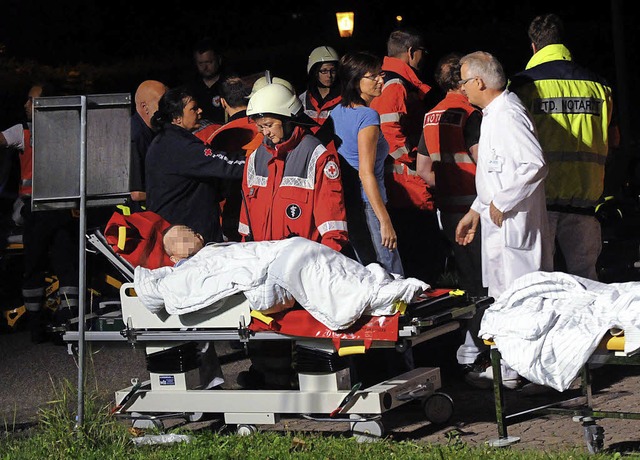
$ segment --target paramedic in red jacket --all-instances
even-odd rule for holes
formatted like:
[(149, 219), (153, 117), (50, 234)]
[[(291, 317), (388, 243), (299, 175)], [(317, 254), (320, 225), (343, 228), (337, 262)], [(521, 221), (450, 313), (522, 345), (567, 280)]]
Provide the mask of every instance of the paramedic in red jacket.
[(296, 95), (283, 85), (272, 83), (259, 90), (248, 100), (247, 115), (254, 121), (264, 137), (263, 143), (247, 158), (243, 180), (244, 201), (240, 215), (239, 231), (246, 239), (250, 236), (254, 241), (277, 240), (296, 235), (324, 244), (341, 253), (348, 241), (345, 206), (338, 158), (336, 154), (328, 151), (309, 131), (309, 126), (315, 124), (302, 111), (302, 106)]
[(381, 130), (389, 145), (389, 156), (385, 171), (385, 183), (388, 199), (388, 210), (397, 233), (398, 248), (406, 276), (415, 277), (434, 284), (444, 268), (444, 239), (439, 230), (434, 201), (426, 183), (416, 172), (417, 147), (422, 131), (422, 121), (426, 111), (425, 98), (432, 88), (420, 80), (417, 73), (426, 54), (422, 34), (409, 29), (392, 31), (387, 41), (387, 54), (384, 58), (382, 70), (385, 74), (382, 94), (374, 99), (370, 106), (380, 114)]
[[(348, 242), (345, 205), (338, 158), (336, 153), (328, 151), (310, 132), (309, 127), (316, 124), (303, 112), (301, 102), (287, 86), (271, 82), (250, 97), (246, 114), (253, 120), (264, 137), (262, 144), (248, 156), (243, 177), (243, 187), (244, 200), (240, 215), (239, 231), (246, 241), (280, 240), (292, 236), (300, 236), (323, 244), (341, 253)], [(251, 368), (238, 374), (238, 383), (245, 388), (289, 389), (296, 387), (292, 363), (291, 341), (250, 342)]]
[[(256, 124), (247, 117), (246, 110), (251, 89), (239, 76), (227, 76), (219, 86), (220, 96), (220, 102), (225, 110), (227, 122), (212, 132), (206, 137), (201, 137), (199, 132), (195, 132), (196, 135), (215, 150), (238, 153), (243, 157), (254, 150), (262, 140), (262, 134), (258, 133)], [(224, 241), (241, 241), (241, 236), (238, 232), (239, 217), (242, 201), (241, 194), (242, 178), (236, 179), (222, 179), (220, 183), (221, 203), (221, 222)]]
[(315, 134), (328, 118), (331, 110), (338, 105), (341, 99), (340, 83), (338, 79), (338, 66), (340, 57), (333, 47), (325, 46), (319, 46), (312, 51), (308, 57), (307, 70), (309, 80), (307, 88), (300, 96), (304, 112), (319, 125), (310, 129)]

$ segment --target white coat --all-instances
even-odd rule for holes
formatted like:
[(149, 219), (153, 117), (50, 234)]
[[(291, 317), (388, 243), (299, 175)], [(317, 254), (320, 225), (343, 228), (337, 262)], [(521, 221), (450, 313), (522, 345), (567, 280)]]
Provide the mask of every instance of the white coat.
[[(477, 197), (471, 207), (481, 215), (483, 285), (489, 289), (489, 295), (496, 298), (516, 279), (530, 272), (552, 269), (552, 248), (548, 239), (548, 221), (545, 198), (544, 181), (548, 171), (540, 144), (537, 139), (534, 125), (521, 101), (515, 94), (506, 90), (484, 108), (478, 147), (478, 162), (476, 176)], [(491, 222), (489, 211), (492, 200), (497, 208), (504, 213), (502, 228)]]

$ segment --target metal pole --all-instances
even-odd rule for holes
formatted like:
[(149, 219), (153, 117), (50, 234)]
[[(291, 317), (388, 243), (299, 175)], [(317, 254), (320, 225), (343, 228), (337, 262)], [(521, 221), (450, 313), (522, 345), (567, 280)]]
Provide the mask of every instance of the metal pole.
[(76, 425), (76, 429), (84, 424), (84, 383), (85, 379), (84, 372), (86, 358), (85, 357), (85, 313), (86, 291), (86, 278), (85, 274), (86, 262), (86, 256), (85, 252), (86, 244), (86, 217), (85, 213), (86, 209), (86, 172), (87, 168), (86, 164), (87, 124), (87, 100), (86, 96), (81, 96), (80, 129), (80, 153), (79, 216), (79, 309), (78, 333), (79, 335), (78, 346), (78, 381), (77, 385), (78, 393), (78, 404)]

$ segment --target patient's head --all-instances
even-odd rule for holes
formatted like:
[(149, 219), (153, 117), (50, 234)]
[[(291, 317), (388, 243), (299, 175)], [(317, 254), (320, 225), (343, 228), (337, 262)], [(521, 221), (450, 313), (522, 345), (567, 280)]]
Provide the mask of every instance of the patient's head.
[(203, 248), (204, 244), (203, 237), (186, 225), (172, 225), (164, 232), (163, 241), (164, 250), (169, 256), (171, 260), (175, 263), (183, 259), (190, 257)]

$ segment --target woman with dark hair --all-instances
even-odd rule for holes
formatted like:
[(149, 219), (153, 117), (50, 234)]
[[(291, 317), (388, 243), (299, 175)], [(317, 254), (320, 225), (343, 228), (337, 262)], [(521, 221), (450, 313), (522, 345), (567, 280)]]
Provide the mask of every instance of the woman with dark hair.
[(200, 124), (201, 111), (190, 91), (184, 87), (169, 89), (160, 99), (158, 109), (151, 120), (152, 126), (159, 131), (149, 148), (145, 162), (146, 174), (147, 209), (158, 214), (171, 223), (188, 225), (203, 236), (205, 242), (222, 242), (220, 220), (219, 194), (218, 179), (238, 179), (242, 177), (245, 160), (241, 155), (232, 156), (222, 151), (213, 151), (209, 145), (205, 144), (192, 133)]
[[(382, 58), (367, 52), (347, 53), (342, 59), (340, 65), (340, 77), (342, 84), (342, 99), (340, 104), (331, 111), (331, 117), (337, 138), (338, 152), (347, 164), (358, 173), (351, 174), (352, 182), (349, 186), (348, 173), (345, 167), (345, 190), (360, 197), (361, 203), (355, 203), (347, 198), (348, 206), (347, 210), (349, 231), (352, 243), (360, 261), (365, 264), (378, 261), (387, 271), (403, 276), (403, 268), (397, 249), (397, 240), (396, 233), (386, 208), (387, 197), (384, 182), (384, 164), (389, 152), (389, 146), (380, 130), (380, 115), (369, 107), (372, 100), (381, 94), (384, 74), (381, 70)], [(373, 242), (375, 254), (371, 255), (367, 241)], [(357, 218), (363, 206), (365, 219)]]
[(332, 47), (326, 46), (319, 46), (312, 51), (309, 56), (307, 65), (308, 81), (307, 89), (300, 96), (300, 100), (303, 105), (304, 112), (319, 125), (312, 128), (312, 132), (316, 133), (319, 128), (327, 119), (330, 112), (341, 100), (340, 87), (338, 76), (338, 66), (340, 58), (338, 54)]

